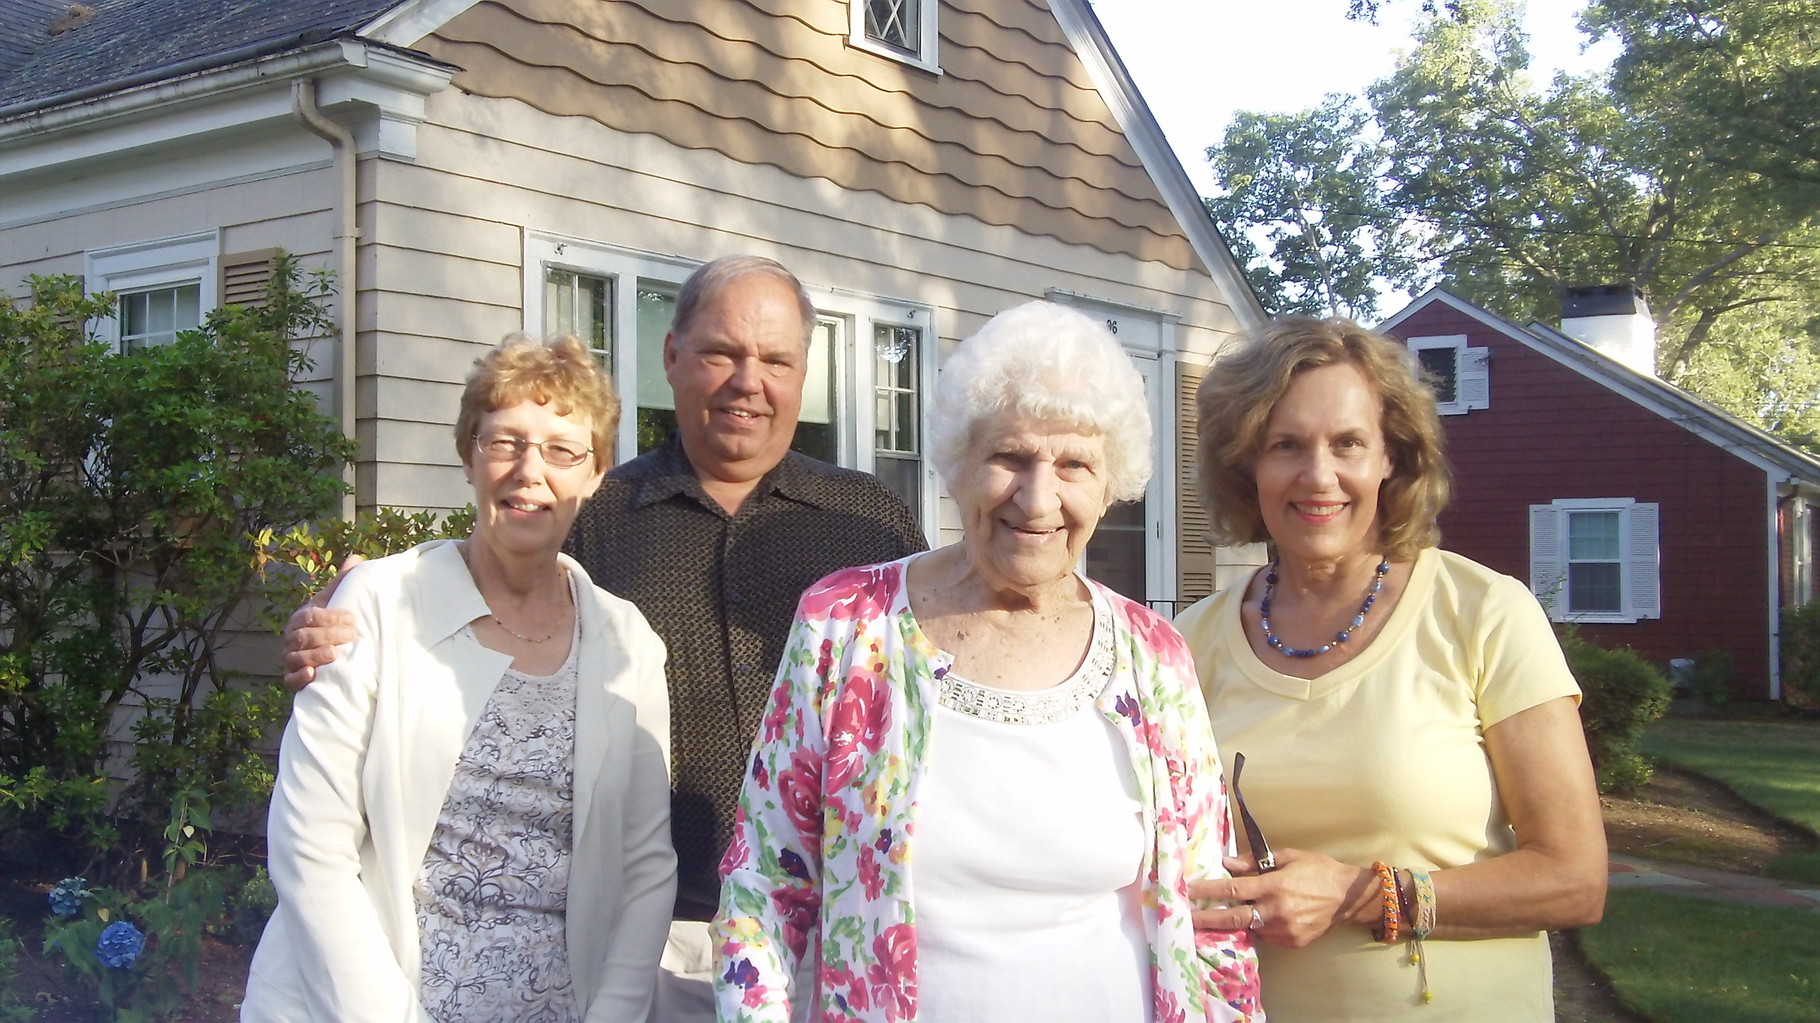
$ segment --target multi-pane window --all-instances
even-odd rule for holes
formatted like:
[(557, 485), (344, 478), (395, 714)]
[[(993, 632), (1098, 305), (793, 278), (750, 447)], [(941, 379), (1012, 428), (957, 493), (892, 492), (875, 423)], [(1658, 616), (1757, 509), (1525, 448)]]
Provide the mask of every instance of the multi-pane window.
[(1623, 610), (1621, 528), (1620, 514), (1616, 511), (1571, 511), (1567, 513), (1568, 552), (1567, 599), (1570, 613), (1619, 613)]
[(1662, 617), (1660, 505), (1625, 498), (1578, 498), (1530, 506), (1530, 579), (1532, 591), (1556, 621), (1627, 623)]
[(874, 382), (874, 433), (875, 473), (914, 513), (921, 509), (921, 441), (919, 393), (921, 333), (919, 328), (875, 322), (873, 330)]
[[(819, 310), (809, 338), (804, 391), (792, 449), (825, 462), (877, 473), (892, 490), (903, 497), (919, 521), (935, 521), (936, 496), (923, 478), (921, 405), (931, 369), (926, 344), (934, 329), (925, 306), (845, 294), (810, 292)], [(677, 293), (694, 266), (579, 239), (526, 232), (522, 289), (526, 329), (548, 334), (567, 332), (585, 338), (611, 367), (625, 411), (615, 445), (615, 458), (624, 460), (662, 445), (678, 426), (675, 402), (664, 367), (664, 342), (673, 320)]]
[(848, 39), (851, 46), (940, 74), (937, 51), (939, 36), (937, 21), (940, 5), (939, 0), (849, 0), (850, 25)]
[(202, 324), (201, 283), (185, 283), (178, 285), (126, 293), (118, 295), (119, 339), (123, 351), (171, 343), (178, 332), (195, 329)]
[(90, 250), (84, 254), (84, 287), (91, 293), (113, 292), (117, 299), (114, 315), (100, 318), (92, 326), (100, 340), (118, 343), (123, 351), (172, 343), (178, 333), (201, 326), (204, 316), (217, 305), (219, 241), (215, 232), (209, 231)]
[(608, 278), (555, 267), (545, 267), (544, 336), (571, 334), (586, 343), (604, 368), (611, 370), (613, 366), (611, 342), (612, 298), (611, 282)]
[(920, 51), (920, 0), (865, 0), (865, 30), (867, 38), (913, 55)]

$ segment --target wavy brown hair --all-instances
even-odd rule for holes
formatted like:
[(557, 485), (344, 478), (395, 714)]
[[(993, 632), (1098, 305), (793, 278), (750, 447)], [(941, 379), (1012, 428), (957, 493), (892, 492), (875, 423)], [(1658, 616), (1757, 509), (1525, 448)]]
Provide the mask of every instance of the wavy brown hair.
[(1415, 356), (1402, 343), (1341, 318), (1323, 319), (1297, 316), (1274, 319), (1262, 331), (1238, 340), (1218, 357), (1198, 388), (1198, 485), (1211, 520), (1213, 542), (1227, 545), (1269, 541), (1259, 504), (1252, 467), (1261, 449), (1270, 415), (1299, 372), (1340, 363), (1356, 366), (1373, 386), (1382, 407), (1380, 424), (1394, 469), (1382, 486), (1379, 505), (1380, 541), (1390, 558), (1403, 561), (1440, 542), (1437, 517), (1451, 496), (1451, 476), (1433, 390), (1424, 382)]
[(541, 343), (523, 333), (512, 333), (475, 362), (462, 395), (454, 431), (458, 454), (464, 466), (473, 457), (474, 437), (481, 415), (529, 401), (547, 405), (560, 416), (580, 414), (588, 417), (594, 469), (603, 469), (610, 459), (621, 408), (611, 380), (584, 343), (572, 335), (560, 335)]

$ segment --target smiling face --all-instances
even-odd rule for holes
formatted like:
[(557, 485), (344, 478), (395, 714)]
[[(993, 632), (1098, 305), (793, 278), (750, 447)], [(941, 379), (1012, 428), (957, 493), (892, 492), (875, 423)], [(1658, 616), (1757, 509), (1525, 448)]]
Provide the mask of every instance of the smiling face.
[(751, 274), (731, 280), (701, 304), (685, 330), (667, 336), (664, 348), (664, 369), (675, 398), (678, 427), (684, 450), (704, 482), (751, 483), (782, 462), (795, 435), (807, 368), (801, 313), (795, 296), (782, 281), (764, 274)]
[(1031, 593), (1070, 579), (1098, 522), (1110, 504), (1104, 436), (1079, 434), (1062, 425), (1034, 423), (1001, 415), (985, 420), (978, 426), (963, 469), (953, 488), (964, 528), (963, 546), (973, 569), (994, 589)]
[[(557, 468), (546, 463), (539, 448), (528, 447), (513, 461), (495, 461), (482, 453), (477, 442), (469, 446), (464, 466), (474, 489), (476, 516), (473, 537), (503, 557), (555, 554), (563, 543), (583, 501), (594, 493), (604, 477), (605, 465), (593, 456), (570, 468)], [(590, 421), (585, 415), (561, 416), (545, 405), (529, 401), (480, 415), (476, 431), (480, 438), (509, 437), (535, 442), (556, 442), (580, 451), (591, 447)]]
[(1261, 449), (1252, 466), (1263, 521), (1285, 563), (1334, 564), (1352, 558), (1378, 556), (1378, 503), (1380, 487), (1395, 468), (1381, 428), (1382, 403), (1362, 372), (1350, 363), (1338, 363), (1299, 372), (1270, 414)]

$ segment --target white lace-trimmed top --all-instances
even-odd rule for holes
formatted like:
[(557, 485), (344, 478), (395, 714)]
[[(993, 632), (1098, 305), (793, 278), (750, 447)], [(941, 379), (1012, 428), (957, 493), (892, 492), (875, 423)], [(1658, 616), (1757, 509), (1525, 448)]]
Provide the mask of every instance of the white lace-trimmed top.
[(1147, 835), (1129, 759), (1117, 729), (1092, 708), (1114, 669), (1112, 611), (1096, 593), (1093, 632), (1088, 654), (1071, 678), (1047, 690), (1026, 693), (982, 686), (948, 674), (940, 683), (928, 768), (916, 805), (916, 889), (919, 971), (919, 1019), (931, 1023), (971, 1020), (1039, 1019), (1061, 1023), (1151, 1023), (1153, 976), (1142, 916), (1139, 876)]
[(416, 888), (421, 947), (420, 991), (424, 1009), (439, 1023), (501, 1020), (576, 1023), (579, 1012), (571, 981), (565, 923), (573, 829), (573, 759), (579, 640), (579, 616), (566, 663), (552, 675), (534, 676), (508, 669), (495, 689), (458, 762)]

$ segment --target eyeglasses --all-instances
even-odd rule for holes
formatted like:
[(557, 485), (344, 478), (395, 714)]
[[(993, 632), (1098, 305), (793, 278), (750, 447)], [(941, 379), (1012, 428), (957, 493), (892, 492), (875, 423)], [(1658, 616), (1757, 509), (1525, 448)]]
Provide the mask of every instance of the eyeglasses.
[(1233, 774), (1231, 781), (1232, 794), (1239, 810), (1241, 821), (1260, 873), (1273, 871), (1278, 865), (1275, 857), (1258, 824), (1246, 805), (1239, 787), (1239, 781), (1245, 761), (1244, 753), (1235, 753)]
[(593, 448), (581, 448), (571, 442), (556, 440), (536, 442), (520, 437), (505, 435), (476, 435), (474, 439), (477, 449), (490, 460), (501, 462), (513, 462), (521, 459), (528, 448), (537, 448), (544, 463), (555, 468), (568, 468), (578, 466), (593, 453)]

